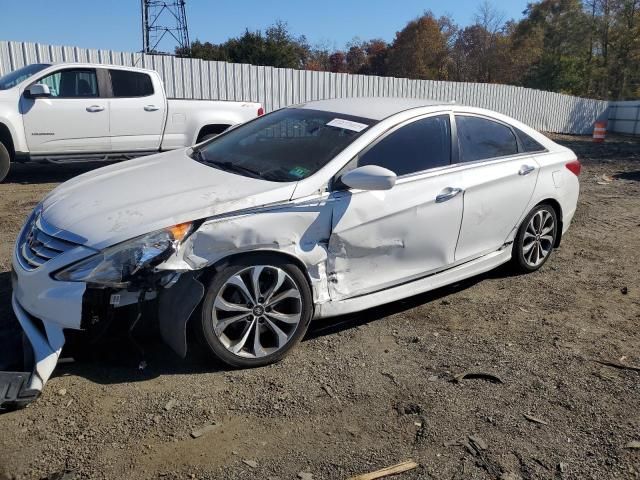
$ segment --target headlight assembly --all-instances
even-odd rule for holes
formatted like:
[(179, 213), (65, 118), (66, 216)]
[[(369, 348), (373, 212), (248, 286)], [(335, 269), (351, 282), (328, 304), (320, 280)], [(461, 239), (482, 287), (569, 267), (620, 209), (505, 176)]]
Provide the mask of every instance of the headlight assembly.
[(185, 223), (153, 232), (124, 242), (108, 248), (90, 257), (63, 269), (53, 275), (56, 280), (65, 281), (85, 282), (120, 288), (126, 287), (133, 276), (141, 270), (158, 265), (168, 258), (175, 250), (178, 245), (188, 236), (192, 229), (192, 223)]

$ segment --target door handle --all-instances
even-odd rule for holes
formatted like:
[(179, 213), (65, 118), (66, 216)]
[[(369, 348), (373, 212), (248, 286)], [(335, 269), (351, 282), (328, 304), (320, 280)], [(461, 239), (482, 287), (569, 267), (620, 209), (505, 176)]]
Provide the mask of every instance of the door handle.
[(463, 192), (464, 190), (460, 188), (446, 187), (441, 193), (437, 195), (436, 199), (436, 203), (442, 203), (447, 201), (455, 197), (459, 194)]
[(145, 111), (150, 112), (156, 111), (160, 108), (154, 105), (146, 105), (144, 108)]
[(518, 170), (518, 174), (522, 176), (527, 175), (535, 170), (535, 168), (534, 166), (526, 165), (522, 165), (519, 171)]
[(93, 105), (88, 107), (85, 109), (89, 112), (100, 112), (104, 110), (104, 106), (97, 105)]

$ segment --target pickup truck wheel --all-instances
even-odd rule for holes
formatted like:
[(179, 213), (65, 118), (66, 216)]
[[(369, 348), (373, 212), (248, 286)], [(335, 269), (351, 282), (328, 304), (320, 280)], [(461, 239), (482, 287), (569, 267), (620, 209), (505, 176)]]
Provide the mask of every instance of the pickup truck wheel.
[(5, 146), (0, 142), (0, 182), (4, 181), (9, 172), (11, 163), (11, 158), (9, 153)]
[(209, 285), (203, 302), (199, 328), (203, 342), (214, 355), (227, 364), (234, 367), (249, 368), (267, 365), (279, 361), (303, 338), (312, 317), (312, 297), (310, 287), (302, 271), (294, 264), (278, 256), (265, 254), (249, 256), (232, 261), (216, 274)]

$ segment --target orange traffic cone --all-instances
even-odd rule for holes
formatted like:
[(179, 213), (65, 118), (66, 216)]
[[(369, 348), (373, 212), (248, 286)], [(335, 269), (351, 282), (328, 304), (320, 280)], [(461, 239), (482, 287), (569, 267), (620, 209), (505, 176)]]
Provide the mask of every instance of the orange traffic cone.
[(595, 142), (600, 143), (604, 141), (606, 134), (606, 128), (607, 122), (605, 121), (597, 121), (599, 122), (595, 122), (593, 132), (593, 142)]

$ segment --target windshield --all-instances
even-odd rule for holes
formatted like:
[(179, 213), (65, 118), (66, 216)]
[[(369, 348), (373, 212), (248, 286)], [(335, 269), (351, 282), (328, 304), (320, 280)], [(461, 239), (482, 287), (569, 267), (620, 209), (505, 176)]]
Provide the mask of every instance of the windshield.
[(192, 157), (196, 160), (211, 166), (243, 175), (278, 182), (288, 182), (301, 180), (310, 176), (325, 165), (364, 132), (375, 120), (329, 112), (299, 108), (285, 108), (235, 128), (194, 150)]
[(31, 64), (9, 73), (0, 78), (0, 90), (5, 90), (13, 87), (51, 65), (49, 64)]

